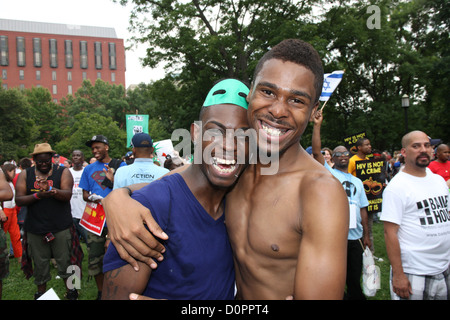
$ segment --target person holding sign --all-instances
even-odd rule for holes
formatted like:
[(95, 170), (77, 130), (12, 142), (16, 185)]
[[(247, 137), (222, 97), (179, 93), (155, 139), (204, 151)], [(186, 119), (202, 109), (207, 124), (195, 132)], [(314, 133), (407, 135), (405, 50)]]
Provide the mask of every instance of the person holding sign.
[[(58, 275), (64, 280), (70, 276), (66, 269), (71, 265), (71, 248), (72, 234), (71, 229), (73, 225), (70, 202), (72, 194), (73, 180), (72, 176), (67, 168), (52, 164), (52, 156), (55, 152), (48, 143), (36, 144), (32, 155), (36, 166), (28, 168), (20, 173), (16, 185), (16, 205), (28, 207), (27, 215), (24, 225), (24, 241), (28, 243), (27, 252), (23, 256), (28, 257), (29, 252), (34, 263), (34, 276), (37, 287), (36, 299), (46, 292), (46, 283), (51, 280), (50, 267), (50, 258), (54, 258), (58, 267)], [(78, 295), (76, 289), (68, 290), (66, 295), (67, 299), (76, 299)], [(27, 258), (24, 263), (30, 262)]]
[(350, 152), (343, 146), (338, 146), (333, 150), (332, 159), (334, 163), (334, 168), (330, 167), (321, 153), (321, 145), (320, 130), (323, 119), (322, 111), (318, 109), (313, 118), (314, 127), (313, 129), (312, 146), (315, 159), (327, 168), (341, 183), (348, 197), (350, 212), (350, 219), (348, 237), (347, 262), (347, 277), (346, 281), (347, 289), (345, 298), (349, 300), (364, 300), (365, 297), (361, 288), (362, 259), (363, 247), (361, 244), (361, 239), (365, 247), (371, 247), (371, 243), (368, 230), (368, 217), (367, 208), (369, 203), (361, 180), (348, 172), (349, 160)]
[(359, 161), (363, 160), (367, 160), (369, 155), (372, 153), (372, 149), (369, 138), (364, 137), (357, 140), (355, 146), (357, 150), (357, 153), (350, 158), (349, 161), (348, 169), (349, 173), (350, 173), (356, 177), (356, 162)]
[[(122, 166), (126, 166), (126, 163), (118, 159), (112, 159), (109, 155), (109, 143), (107, 138), (102, 135), (95, 135), (85, 144), (91, 148), (95, 161), (84, 168), (80, 181), (79, 186), (83, 191), (83, 198), (87, 203), (85, 212), (80, 222), (82, 226), (88, 229), (87, 238), (87, 243), (89, 251), (89, 262), (88, 271), (89, 275), (95, 277), (98, 290), (98, 299), (101, 300), (101, 292), (103, 285), (103, 277), (102, 268), (105, 249), (107, 230), (104, 226), (105, 222), (103, 209), (101, 206), (101, 199), (107, 196), (113, 190), (114, 177), (115, 171)], [(86, 224), (85, 214), (90, 213), (88, 216), (92, 218), (92, 224)], [(98, 218), (103, 215), (103, 219)]]

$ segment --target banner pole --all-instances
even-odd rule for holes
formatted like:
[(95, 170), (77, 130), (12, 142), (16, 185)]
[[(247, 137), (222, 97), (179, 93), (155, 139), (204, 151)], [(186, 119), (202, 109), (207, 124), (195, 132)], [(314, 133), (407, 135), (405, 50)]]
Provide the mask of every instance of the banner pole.
[(322, 106), (320, 110), (321, 111), (322, 111), (328, 101), (327, 99)]

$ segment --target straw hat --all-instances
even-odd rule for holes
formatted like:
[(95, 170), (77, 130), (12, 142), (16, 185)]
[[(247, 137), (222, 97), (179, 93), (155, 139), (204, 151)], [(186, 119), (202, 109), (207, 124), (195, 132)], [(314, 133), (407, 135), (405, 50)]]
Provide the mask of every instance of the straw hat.
[(33, 156), (39, 154), (48, 153), (55, 154), (56, 152), (51, 148), (50, 144), (46, 143), (40, 143), (42, 144), (37, 144), (35, 145), (33, 153), (29, 154)]

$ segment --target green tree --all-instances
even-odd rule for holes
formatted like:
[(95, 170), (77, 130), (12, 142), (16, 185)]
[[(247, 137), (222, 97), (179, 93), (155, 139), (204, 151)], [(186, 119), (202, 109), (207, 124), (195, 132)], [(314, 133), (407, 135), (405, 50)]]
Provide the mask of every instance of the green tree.
[(32, 119), (30, 106), (22, 91), (15, 88), (5, 89), (0, 85), (0, 113), (2, 118), (0, 122), (0, 162), (13, 159), (16, 161), (23, 157), (29, 156), (29, 154), (33, 149), (38, 132), (34, 124)]
[(68, 114), (71, 119), (81, 112), (95, 113), (105, 117), (109, 117), (118, 123), (119, 128), (123, 128), (125, 124), (125, 114), (131, 110), (127, 102), (124, 87), (120, 85), (111, 84), (100, 79), (97, 79), (94, 85), (88, 80), (83, 81), (82, 86), (76, 91), (74, 95), (69, 95), (65, 98), (61, 99), (61, 105), (66, 109)]
[(55, 150), (64, 155), (69, 155), (73, 150), (78, 149), (84, 152), (86, 159), (89, 159), (92, 150), (84, 144), (95, 135), (103, 135), (107, 137), (110, 145), (109, 153), (112, 158), (120, 158), (127, 152), (126, 143), (126, 132), (118, 127), (116, 122), (111, 119), (112, 118), (102, 116), (96, 113), (81, 112), (74, 117), (74, 123), (72, 126), (68, 126), (64, 131), (64, 136), (67, 137), (55, 145)]
[(154, 109), (164, 110), (170, 103), (170, 118), (165, 114), (162, 120), (166, 129), (170, 131), (176, 128), (187, 128), (192, 121), (196, 120), (201, 106), (208, 91), (214, 82), (224, 77), (233, 77), (250, 82), (255, 63), (269, 48), (284, 38), (297, 37), (306, 29), (305, 35), (312, 35), (311, 29), (313, 29), (310, 16), (312, 3), (318, 3), (322, 1), (292, 1), (254, 0), (236, 1), (230, 0), (158, 1), (118, 0), (122, 5), (133, 4), (134, 8), (130, 17), (130, 29), (138, 34), (132, 39), (138, 44), (148, 44), (147, 53), (142, 64), (153, 67), (164, 61), (168, 75), (164, 81), (152, 84), (156, 91), (152, 93)]
[[(172, 122), (178, 124), (177, 119), (185, 119), (184, 126), (194, 120), (197, 113), (195, 107), (200, 105), (213, 81), (223, 77), (235, 77), (251, 81), (252, 72), (258, 59), (272, 46), (284, 38), (295, 37), (312, 43), (323, 57), (326, 72), (341, 69), (347, 70), (343, 81), (324, 110), (332, 117), (324, 119), (323, 138), (331, 144), (341, 143), (344, 136), (365, 130), (377, 148), (393, 150), (398, 147), (404, 131), (403, 111), (401, 107), (401, 95), (406, 94), (410, 95), (411, 104), (408, 111), (409, 129), (421, 129), (434, 136), (448, 137), (448, 102), (445, 89), (448, 83), (448, 37), (449, 7), (444, 0), (416, 0), (406, 1), (396, 0), (323, 2), (319, 1), (234, 1), (230, 0), (158, 1), (120, 0), (121, 4), (134, 4), (134, 10), (130, 18), (131, 30), (137, 31), (136, 42), (150, 44), (143, 64), (153, 67), (164, 60), (168, 71), (172, 73), (167, 80), (176, 82), (178, 91), (158, 92), (161, 98), (152, 100), (157, 110), (171, 94), (180, 110), (164, 126), (169, 129)], [(376, 6), (379, 26), (370, 25), (374, 12), (367, 9), (372, 5)], [(308, 130), (302, 142), (307, 144)]]
[(64, 114), (61, 106), (53, 102), (49, 90), (45, 88), (38, 88), (34, 87), (23, 91), (31, 108), (31, 118), (35, 124), (38, 135), (35, 137), (36, 141), (49, 143), (53, 146), (62, 139), (62, 131), (65, 126), (67, 126), (67, 116)]

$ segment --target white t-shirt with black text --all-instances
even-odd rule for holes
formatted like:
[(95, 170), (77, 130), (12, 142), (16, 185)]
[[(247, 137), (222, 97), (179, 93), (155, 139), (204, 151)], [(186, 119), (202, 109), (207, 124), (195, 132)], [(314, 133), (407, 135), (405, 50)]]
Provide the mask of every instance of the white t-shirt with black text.
[(399, 225), (398, 236), (401, 252), (402, 265), (405, 273), (420, 275), (434, 275), (444, 272), (450, 265), (450, 236), (449, 191), (444, 179), (428, 170), (425, 177), (417, 177), (401, 171), (389, 183), (383, 193), (382, 213), (380, 219)]

